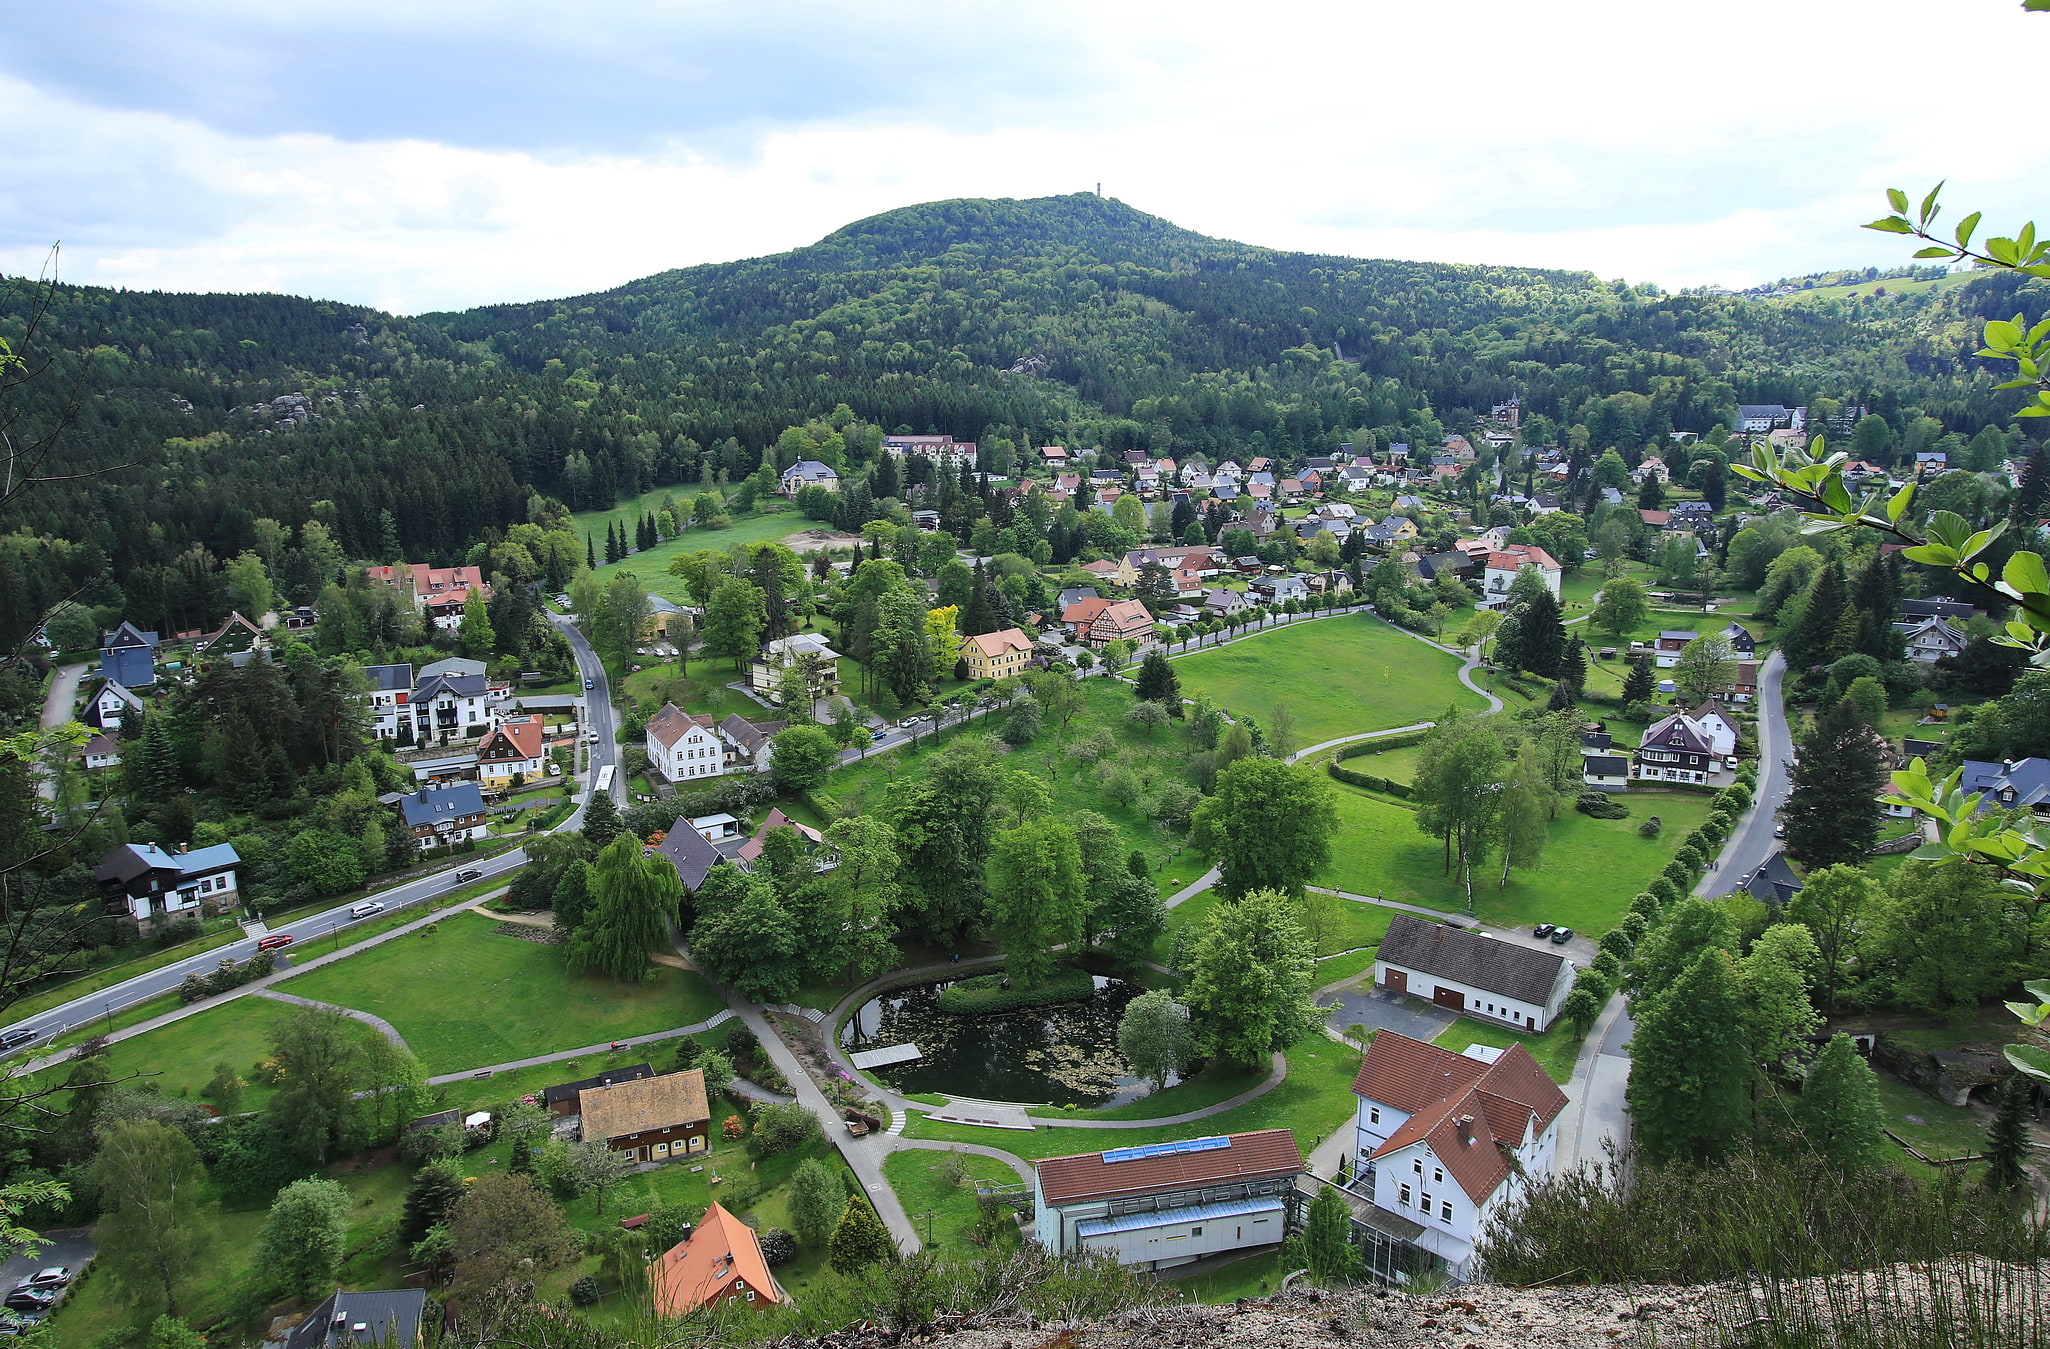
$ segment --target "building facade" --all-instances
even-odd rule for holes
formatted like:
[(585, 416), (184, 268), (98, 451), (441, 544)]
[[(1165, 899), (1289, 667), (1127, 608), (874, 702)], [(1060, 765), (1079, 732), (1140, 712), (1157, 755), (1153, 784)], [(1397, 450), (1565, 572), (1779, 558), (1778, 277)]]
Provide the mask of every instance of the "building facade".
[(1278, 1243), (1284, 1235), (1290, 1194), (1305, 1165), (1290, 1130), (1274, 1129), (1040, 1160), (1034, 1170), (1035, 1236), (1048, 1253), (1110, 1252), (1123, 1264), (1151, 1269), (1168, 1268), (1226, 1251)]
[(1571, 989), (1576, 972), (1562, 952), (1537, 949), (1398, 912), (1375, 955), (1375, 984), (1392, 992), (1409, 994), (1478, 1019), (1494, 1021), (1539, 1034), (1550, 1028)]

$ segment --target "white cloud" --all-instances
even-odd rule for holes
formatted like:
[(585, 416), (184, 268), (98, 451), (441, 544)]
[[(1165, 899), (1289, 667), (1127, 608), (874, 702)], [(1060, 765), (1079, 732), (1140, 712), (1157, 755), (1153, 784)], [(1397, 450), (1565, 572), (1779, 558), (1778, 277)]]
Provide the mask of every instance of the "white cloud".
[[(1569, 267), (1670, 285), (1746, 282), (1816, 267), (1902, 260), (1908, 250), (1854, 227), (1879, 212), (1879, 189), (1953, 179), (1947, 196), (2007, 221), (2031, 212), (2047, 152), (1957, 134), (1957, 116), (1978, 100), (1988, 43), (2050, 43), (2050, 20), (1993, 10), (1960, 29), (1929, 0), (1877, 0), (1861, 7), (1855, 33), (1825, 0), (1726, 0), (1712, 11), (1620, 0), (1363, 4), (1038, 6), (1030, 23), (933, 3), (740, 7), (724, 3), (614, 7), (601, 25), (570, 9), (522, 3), (294, 8), (217, 3), (181, 9), (188, 78), (129, 81), (134, 44), (109, 27), (104, 60), (75, 40), (48, 61), (0, 57), (0, 265), (23, 272), (61, 237), (68, 279), (139, 287), (297, 291), (409, 311), (587, 292), (671, 267), (790, 249), (861, 216), (941, 196), (1036, 196), (1093, 186), (1190, 228), (1260, 244), (1354, 254)], [(441, 84), (414, 79), (419, 50), (442, 56), (468, 43), (479, 66)], [(712, 53), (729, 62), (709, 88), (748, 91), (728, 102), (661, 81), (685, 78)], [(1914, 47), (1916, 63), (1872, 69), (1866, 37)], [(340, 35), (281, 65), (270, 54), (320, 30)], [(131, 0), (124, 12), (145, 35), (168, 10)], [(1911, 91), (1889, 95), (1880, 80), (1912, 70)]]

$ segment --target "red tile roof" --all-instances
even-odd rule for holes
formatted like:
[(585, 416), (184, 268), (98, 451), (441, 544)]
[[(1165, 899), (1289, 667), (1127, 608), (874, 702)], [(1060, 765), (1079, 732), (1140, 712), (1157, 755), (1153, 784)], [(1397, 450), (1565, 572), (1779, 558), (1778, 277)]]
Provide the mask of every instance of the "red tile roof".
[(1567, 1099), (1521, 1044), (1513, 1045), (1492, 1065), (1385, 1030), (1375, 1035), (1352, 1086), (1355, 1094), (1411, 1115), (1374, 1154), (1377, 1159), (1424, 1141), (1474, 1203), (1483, 1202), (1511, 1172), (1502, 1148), (1521, 1146), (1533, 1131), (1540, 1132), (1558, 1116)]
[(544, 731), (542, 720), (537, 715), (509, 719), (489, 732), (479, 744), (478, 755), (479, 760), (496, 759), (532, 759), (542, 756)]
[(1526, 545), (1510, 545), (1489, 555), (1486, 565), (1491, 569), (1516, 571), (1526, 564), (1537, 566), (1541, 571), (1562, 570), (1559, 563), (1545, 550), (1539, 547)]
[(972, 644), (985, 658), (999, 657), (1009, 651), (1029, 651), (1032, 645), (1021, 630), (1013, 628), (996, 632), (967, 637), (964, 644)]
[(762, 1254), (755, 1233), (719, 1203), (713, 1202), (687, 1240), (658, 1256), (649, 1269), (649, 1282), (657, 1314), (666, 1318), (678, 1317), (715, 1300), (749, 1291), (756, 1293), (756, 1304), (783, 1302), (784, 1296)]
[(1120, 1196), (1162, 1193), (1237, 1180), (1291, 1176), (1302, 1172), (1305, 1163), (1289, 1129), (1273, 1129), (1230, 1135), (1229, 1146), (1200, 1151), (1176, 1152), (1107, 1162), (1106, 1156), (1117, 1157), (1119, 1150), (1044, 1159), (1036, 1163), (1041, 1192), (1048, 1204), (1061, 1205)]

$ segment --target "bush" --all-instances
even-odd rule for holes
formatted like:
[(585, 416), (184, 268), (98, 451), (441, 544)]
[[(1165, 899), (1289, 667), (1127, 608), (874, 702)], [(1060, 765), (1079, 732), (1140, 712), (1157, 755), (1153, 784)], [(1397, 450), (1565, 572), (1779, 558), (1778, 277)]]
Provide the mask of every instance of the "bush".
[(1674, 882), (1663, 875), (1648, 883), (1645, 893), (1652, 896), (1658, 903), (1659, 910), (1678, 901), (1684, 891)]
[(1019, 1009), (1087, 998), (1094, 990), (1094, 980), (1087, 972), (1067, 967), (1057, 967), (1041, 985), (1029, 988), (1012, 986), (1008, 977), (999, 973), (975, 976), (955, 982), (940, 992), (938, 1000), (940, 1010), (956, 1015), (990, 1015)]
[(757, 1240), (764, 1259), (772, 1267), (782, 1266), (795, 1259), (798, 1253), (798, 1242), (790, 1231), (780, 1228), (770, 1228), (760, 1233)]
[(1663, 869), (1661, 876), (1672, 884), (1677, 891), (1684, 893), (1691, 889), (1697, 877), (1694, 871), (1683, 861), (1677, 858)]
[(601, 1292), (598, 1280), (593, 1275), (585, 1275), (578, 1278), (572, 1285), (570, 1291), (570, 1299), (576, 1306), (585, 1307), (592, 1306), (600, 1300)]
[(1575, 809), (1594, 818), (1609, 819), (1625, 818), (1630, 814), (1627, 805), (1615, 796), (1601, 791), (1590, 790), (1580, 793), (1575, 802)]
[(756, 1109), (753, 1133), (759, 1151), (765, 1155), (774, 1155), (792, 1150), (823, 1136), (817, 1116), (800, 1104), (789, 1102), (765, 1104)]
[(1646, 890), (1635, 896), (1629, 904), (1628, 916), (1643, 919), (1647, 925), (1654, 921), (1663, 910), (1664, 904), (1657, 896)]
[(181, 1004), (189, 1004), (207, 997), (227, 992), (272, 973), (275, 967), (273, 952), (257, 952), (242, 962), (223, 957), (215, 971), (206, 975), (190, 974), (182, 981), (178, 991)]
[(1410, 796), (1409, 785), (1376, 776), (1342, 768), (1337, 762), (1327, 764), (1327, 773), (1336, 780), (1359, 788), (1383, 793), (1406, 801)]
[(1657, 838), (1662, 831), (1662, 817), (1654, 815), (1641, 822), (1638, 828), (1640, 836), (1646, 838)]

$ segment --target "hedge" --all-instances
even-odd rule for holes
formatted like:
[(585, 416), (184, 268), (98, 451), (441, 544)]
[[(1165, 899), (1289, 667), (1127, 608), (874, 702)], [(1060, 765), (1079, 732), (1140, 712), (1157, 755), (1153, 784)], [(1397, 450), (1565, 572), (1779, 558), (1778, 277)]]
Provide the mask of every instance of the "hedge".
[(1001, 973), (974, 976), (957, 981), (941, 991), (937, 1001), (941, 1011), (964, 1016), (987, 1015), (1086, 998), (1094, 991), (1094, 979), (1086, 971), (1060, 966), (1042, 983), (1032, 987), (1005, 987), (1009, 977)]
[(275, 969), (274, 953), (261, 950), (240, 963), (224, 957), (216, 970), (204, 975), (196, 973), (186, 975), (178, 990), (180, 1004), (189, 1004), (205, 998), (230, 991), (254, 980), (271, 974)]
[(1397, 736), (1355, 742), (1339, 747), (1333, 756), (1335, 760), (1343, 760), (1365, 756), (1389, 750), (1408, 747), (1422, 742), (1429, 737), (1429, 731), (1420, 731)]
[(1411, 794), (1410, 786), (1387, 779), (1346, 769), (1334, 762), (1327, 765), (1327, 773), (1336, 780), (1363, 789), (1380, 792), (1407, 801)]

